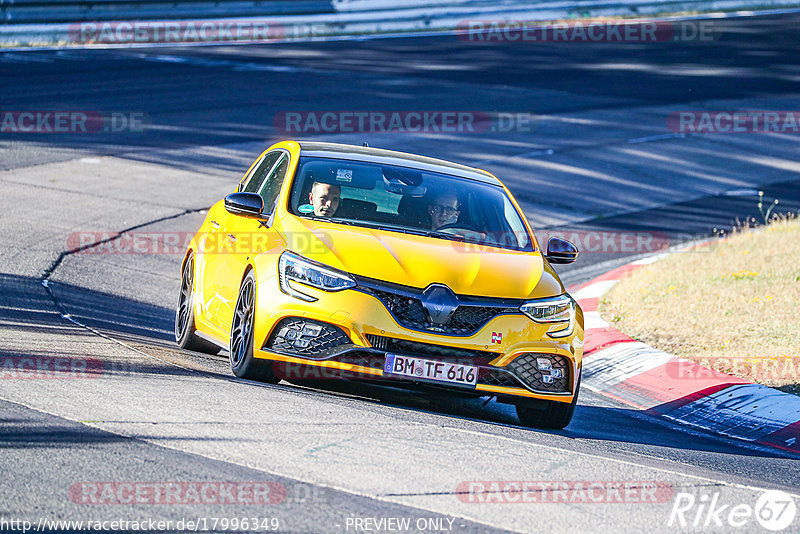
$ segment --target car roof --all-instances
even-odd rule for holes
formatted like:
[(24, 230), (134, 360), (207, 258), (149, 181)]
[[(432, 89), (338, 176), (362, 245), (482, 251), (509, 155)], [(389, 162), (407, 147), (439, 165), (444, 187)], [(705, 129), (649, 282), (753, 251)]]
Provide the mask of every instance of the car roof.
[(502, 185), (498, 179), (487, 171), (439, 159), (396, 151), (377, 148), (335, 143), (306, 141), (297, 141), (301, 148), (301, 156), (327, 157), (389, 164), (455, 175), (495, 185)]

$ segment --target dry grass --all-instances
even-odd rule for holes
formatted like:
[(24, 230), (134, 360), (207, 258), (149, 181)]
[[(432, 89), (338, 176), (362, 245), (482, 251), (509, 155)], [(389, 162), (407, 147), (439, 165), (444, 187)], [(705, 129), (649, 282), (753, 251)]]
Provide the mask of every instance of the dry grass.
[(673, 254), (658, 262), (641, 268), (615, 286), (600, 302), (600, 312), (605, 319), (630, 336), (662, 350), (715, 369), (759, 383), (797, 393), (800, 389), (800, 218), (785, 217), (756, 232), (746, 227), (733, 232), (728, 239), (686, 252)]

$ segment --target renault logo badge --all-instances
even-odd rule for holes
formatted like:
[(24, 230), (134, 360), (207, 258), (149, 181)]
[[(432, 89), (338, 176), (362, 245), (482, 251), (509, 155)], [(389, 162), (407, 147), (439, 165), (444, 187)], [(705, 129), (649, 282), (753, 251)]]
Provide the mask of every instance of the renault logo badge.
[(447, 286), (439, 284), (432, 284), (423, 291), (421, 302), (431, 323), (439, 325), (443, 325), (448, 323), (459, 304), (457, 297)]

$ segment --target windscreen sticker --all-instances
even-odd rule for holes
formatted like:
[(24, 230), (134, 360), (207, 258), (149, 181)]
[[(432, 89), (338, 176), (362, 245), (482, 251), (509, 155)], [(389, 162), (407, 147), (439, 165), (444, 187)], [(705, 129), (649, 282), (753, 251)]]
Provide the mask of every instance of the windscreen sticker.
[(304, 204), (299, 206), (298, 206), (297, 210), (301, 213), (310, 213), (314, 211), (314, 209), (313, 205), (309, 204)]
[(353, 171), (350, 169), (337, 169), (336, 178), (337, 181), (348, 182), (352, 182), (353, 175)]

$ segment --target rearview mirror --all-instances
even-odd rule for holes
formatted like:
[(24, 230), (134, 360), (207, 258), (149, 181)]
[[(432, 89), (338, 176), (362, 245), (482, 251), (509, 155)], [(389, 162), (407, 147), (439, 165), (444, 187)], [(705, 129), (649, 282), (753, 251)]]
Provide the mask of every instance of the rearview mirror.
[(574, 262), (578, 258), (579, 251), (575, 245), (568, 241), (556, 237), (552, 237), (548, 240), (547, 251), (545, 257), (551, 264), (569, 264)]
[(264, 217), (263, 212), (263, 199), (259, 194), (246, 192), (237, 192), (226, 196), (224, 201), (226, 210), (231, 214), (243, 216), (247, 217), (260, 218)]

